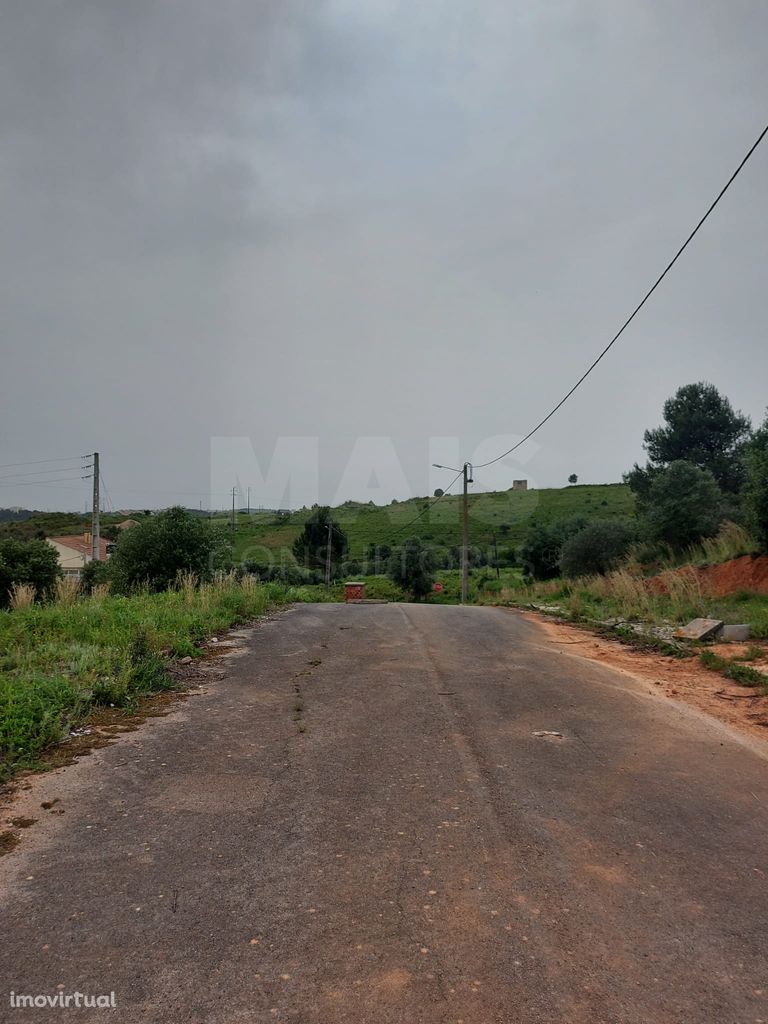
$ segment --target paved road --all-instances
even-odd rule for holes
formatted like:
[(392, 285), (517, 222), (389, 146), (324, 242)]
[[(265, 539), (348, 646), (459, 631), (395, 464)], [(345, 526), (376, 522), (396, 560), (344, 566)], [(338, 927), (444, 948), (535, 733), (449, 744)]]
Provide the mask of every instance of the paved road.
[[(709, 720), (649, 694), (647, 686), (553, 646), (538, 628), (508, 610), (448, 606), (301, 606), (256, 629), (226, 678), (116, 744), (38, 782), (26, 802), (57, 798), (13, 854), (0, 859), (3, 887), (0, 980), (17, 993), (116, 993), (117, 1010), (69, 1010), (66, 1019), (173, 1024), (279, 1021), (325, 1024), (567, 1022), (571, 1024), (735, 1024), (768, 1021), (767, 761), (760, 753)], [(62, 1011), (12, 1010), (0, 990), (0, 1019), (61, 1020)]]

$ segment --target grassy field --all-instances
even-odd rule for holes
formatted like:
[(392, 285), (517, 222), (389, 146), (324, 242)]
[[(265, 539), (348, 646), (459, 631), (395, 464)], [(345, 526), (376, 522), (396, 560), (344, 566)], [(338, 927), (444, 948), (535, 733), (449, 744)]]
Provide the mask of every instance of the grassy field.
[(251, 579), (238, 583), (229, 578), (197, 589), (190, 587), (158, 594), (140, 594), (130, 597), (94, 597), (0, 613), (0, 781), (22, 768), (35, 766), (45, 748), (58, 741), (72, 728), (84, 722), (93, 710), (103, 705), (132, 708), (140, 697), (174, 685), (165, 667), (170, 659), (201, 654), (198, 642), (236, 624), (245, 622), (297, 596), (290, 589), (271, 584), (260, 585)]
[[(470, 541), (472, 545), (488, 549), (495, 535), (500, 552), (520, 544), (532, 523), (545, 522), (564, 517), (583, 516), (587, 519), (629, 517), (634, 516), (634, 499), (626, 484), (606, 484), (602, 485), (577, 485), (566, 488), (519, 491), (484, 492), (470, 497)], [(364, 558), (370, 544), (394, 544), (406, 537), (416, 537), (441, 547), (449, 547), (461, 543), (461, 499), (459, 495), (448, 495), (411, 526), (406, 525), (424, 509), (430, 499), (418, 498), (385, 506), (373, 506), (348, 503), (333, 510), (333, 516), (347, 534), (350, 548), (349, 557), (356, 560)], [(284, 517), (258, 513), (237, 515), (234, 550), (236, 559), (262, 562), (281, 557), (291, 560), (290, 549), (310, 512), (303, 510)], [(228, 517), (221, 516), (216, 520), (222, 525), (229, 525)]]

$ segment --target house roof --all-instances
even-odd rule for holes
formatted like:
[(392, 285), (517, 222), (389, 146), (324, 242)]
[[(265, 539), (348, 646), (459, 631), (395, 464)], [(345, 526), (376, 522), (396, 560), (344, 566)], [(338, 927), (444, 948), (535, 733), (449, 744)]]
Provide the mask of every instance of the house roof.
[[(92, 551), (92, 544), (81, 535), (68, 535), (64, 536), (52, 537), (47, 538), (50, 542), (72, 550), (82, 555), (90, 556)], [(109, 542), (102, 538), (99, 539), (99, 550), (100, 560), (105, 560), (107, 556), (107, 547)]]

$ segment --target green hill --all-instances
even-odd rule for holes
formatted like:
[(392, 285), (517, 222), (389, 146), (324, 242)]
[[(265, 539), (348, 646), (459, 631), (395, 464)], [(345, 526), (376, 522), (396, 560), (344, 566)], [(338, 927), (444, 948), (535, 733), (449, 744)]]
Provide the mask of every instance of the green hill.
[[(45, 512), (33, 511), (23, 520), (0, 522), (0, 539), (12, 538), (18, 540), (29, 540), (42, 535), (49, 537), (81, 534), (91, 529), (91, 517), (89, 513)], [(101, 520), (102, 530), (105, 536), (109, 534), (109, 528), (125, 519), (126, 515), (102, 513)]]
[[(634, 497), (625, 484), (605, 484), (523, 491), (503, 491), (470, 494), (469, 518), (470, 540), (473, 546), (488, 548), (496, 537), (499, 549), (519, 546), (533, 523), (580, 515), (588, 519), (630, 517), (634, 516)], [(421, 498), (379, 506), (348, 502), (333, 510), (333, 517), (348, 535), (351, 559), (363, 559), (370, 544), (395, 544), (407, 537), (415, 536), (439, 547), (450, 547), (461, 543), (461, 495), (448, 495), (413, 523), (415, 518), (433, 499)], [(302, 510), (283, 516), (267, 513), (237, 514), (235, 553), (236, 558), (265, 562), (280, 552), (287, 554), (311, 510)], [(221, 525), (228, 525), (228, 518), (222, 515), (215, 518)]]

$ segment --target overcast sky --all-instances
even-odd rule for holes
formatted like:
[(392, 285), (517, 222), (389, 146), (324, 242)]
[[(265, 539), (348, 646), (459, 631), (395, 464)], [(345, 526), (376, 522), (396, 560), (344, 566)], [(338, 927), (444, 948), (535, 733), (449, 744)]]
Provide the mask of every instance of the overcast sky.
[[(66, 457), (99, 449), (111, 505), (128, 508), (209, 501), (212, 438), (249, 438), (264, 476), (279, 438), (317, 438), (318, 474), (305, 441), (284, 443), (296, 456), (289, 503), (425, 493), (438, 484), (429, 462), (488, 457), (528, 430), (570, 386), (622, 322), (710, 202), (768, 119), (768, 7), (760, 0), (550, 0), (129, 0), (25, 0), (5, 4), (0, 38), (2, 399), (0, 409), (0, 464)], [(768, 403), (767, 288), (768, 148), (766, 141), (651, 303), (576, 396), (518, 456), (478, 476), (477, 487), (503, 488), (522, 475), (538, 486), (561, 486), (572, 471), (584, 482), (614, 481), (641, 456), (642, 430), (659, 422), (662, 401), (681, 384), (707, 378), (757, 421)], [(0, 505), (82, 509), (89, 487), (68, 464), (50, 463), (46, 486), (9, 485), (9, 473), (38, 471), (35, 465), (0, 469)], [(253, 504), (270, 497), (247, 468), (239, 471), (241, 486), (254, 483)], [(216, 454), (213, 490), (233, 484)]]

